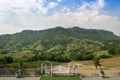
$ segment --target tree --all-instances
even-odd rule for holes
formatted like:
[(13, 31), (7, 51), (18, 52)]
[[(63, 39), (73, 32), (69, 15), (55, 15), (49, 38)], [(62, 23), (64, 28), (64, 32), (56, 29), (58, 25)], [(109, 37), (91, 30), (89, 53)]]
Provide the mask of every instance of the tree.
[(5, 56), (4, 58), (3, 56), (1, 63), (5, 64), (6, 63), (12, 63), (13, 62), (13, 58), (11, 57)]
[(113, 55), (117, 54), (115, 52), (115, 48), (113, 47), (108, 50), (109, 54)]
[(97, 70), (99, 65), (101, 69), (100, 58), (98, 57), (94, 57), (93, 62), (94, 62), (94, 66), (95, 66)]
[(108, 50), (109, 54), (114, 55), (120, 55), (120, 47), (119, 46), (115, 46), (113, 47)]
[(21, 77), (23, 73), (23, 61), (21, 60), (19, 61), (18, 62), (18, 66), (17, 77)]
[(38, 59), (38, 54), (36, 54), (30, 58), (29, 61), (37, 61)]
[(18, 65), (19, 67), (23, 67), (23, 61), (21, 59), (19, 62), (18, 60)]
[(0, 50), (0, 54), (8, 54), (8, 51), (6, 50)]

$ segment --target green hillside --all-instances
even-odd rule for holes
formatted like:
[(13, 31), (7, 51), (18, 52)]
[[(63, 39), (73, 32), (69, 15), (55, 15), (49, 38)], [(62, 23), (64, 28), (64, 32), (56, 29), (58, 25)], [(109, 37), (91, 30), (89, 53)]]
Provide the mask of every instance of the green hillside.
[[(112, 32), (103, 30), (85, 29), (77, 27), (69, 28), (55, 27), (57, 28), (54, 28), (43, 30), (38, 31), (26, 30), (19, 33), (14, 34), (10, 35), (1, 35), (0, 38), (0, 56), (3, 57), (3, 55), (14, 57), (15, 61), (17, 59), (23, 59), (28, 61), (39, 60), (45, 60), (58, 61), (62, 61), (81, 60), (91, 60), (94, 56), (93, 52), (101, 50), (109, 50), (110, 53), (111, 46), (117, 41), (114, 40), (118, 40), (119, 42), (119, 37), (113, 34)], [(109, 41), (114, 42), (110, 45), (108, 45), (108, 42), (111, 42)], [(115, 51), (119, 51), (119, 49), (115, 49)], [(119, 54), (118, 52), (117, 54)]]

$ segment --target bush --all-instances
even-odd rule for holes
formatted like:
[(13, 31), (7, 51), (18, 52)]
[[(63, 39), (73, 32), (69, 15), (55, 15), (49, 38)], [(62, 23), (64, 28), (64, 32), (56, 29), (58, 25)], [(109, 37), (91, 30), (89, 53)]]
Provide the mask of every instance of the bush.
[(84, 54), (83, 56), (82, 54), (82, 59), (85, 60), (91, 60), (95, 57), (94, 56), (93, 54)]
[(87, 55), (86, 56), (86, 60), (91, 60), (95, 57), (94, 56), (93, 54), (89, 54)]
[(11, 57), (6, 56), (4, 57), (0, 60), (0, 61), (2, 64), (11, 63), (13, 62), (13, 58)]
[(93, 59), (94, 65), (96, 68), (97, 70), (98, 66), (101, 66), (100, 61), (100, 57), (94, 57)]
[(100, 73), (104, 75), (105, 74), (103, 70), (100, 70)]
[(111, 47), (113, 48), (111, 48), (108, 50), (109, 54), (114, 55), (116, 55), (115, 50), (115, 48)]
[(6, 50), (0, 50), (0, 54), (8, 54), (8, 51)]
[[(35, 75), (41, 75), (41, 70), (35, 70)], [(44, 70), (43, 71), (44, 73)]]
[(103, 58), (108, 58), (113, 57), (111, 55), (107, 54), (103, 54), (98, 57)]

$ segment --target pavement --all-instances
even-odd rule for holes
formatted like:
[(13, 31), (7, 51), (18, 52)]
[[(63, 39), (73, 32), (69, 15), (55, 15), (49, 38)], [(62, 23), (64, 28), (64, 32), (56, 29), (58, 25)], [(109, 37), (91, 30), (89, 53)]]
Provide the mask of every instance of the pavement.
[(83, 80), (120, 80), (120, 77), (107, 77), (103, 78), (99, 77), (84, 77)]
[[(22, 78), (10, 77), (0, 77), (0, 80), (39, 80), (41, 78), (39, 77), (26, 77)], [(107, 77), (103, 78), (99, 77), (85, 77), (81, 80), (120, 80), (120, 77)]]
[(0, 80), (39, 80), (41, 78), (39, 77), (26, 77), (22, 78), (10, 77), (0, 77)]

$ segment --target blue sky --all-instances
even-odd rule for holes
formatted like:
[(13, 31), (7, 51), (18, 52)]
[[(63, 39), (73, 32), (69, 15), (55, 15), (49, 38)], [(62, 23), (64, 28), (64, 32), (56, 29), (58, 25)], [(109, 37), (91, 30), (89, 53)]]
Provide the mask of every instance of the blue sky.
[(119, 16), (120, 18), (120, 0), (105, 0), (106, 4), (105, 9), (110, 15), (115, 16)]
[(22, 31), (23, 30), (29, 30), (27, 29), (34, 30), (41, 30), (51, 28), (58, 26), (62, 26), (66, 28), (69, 28), (74, 26), (78, 26), (82, 28), (91, 29), (103, 29), (111, 31), (120, 36), (120, 0), (0, 0), (0, 35), (3, 34), (11, 34)]

